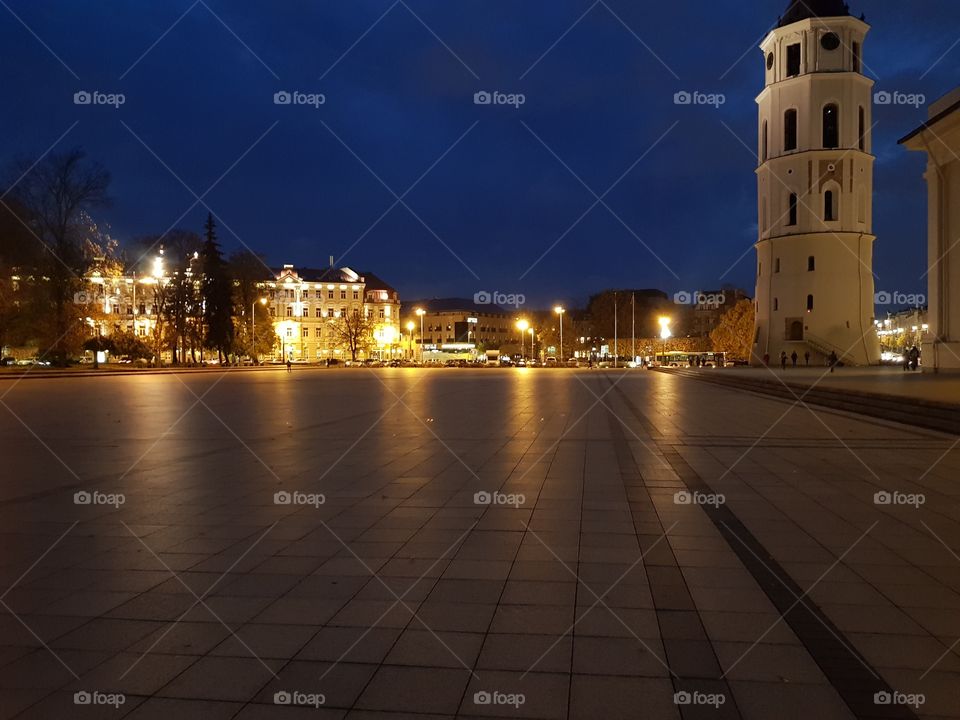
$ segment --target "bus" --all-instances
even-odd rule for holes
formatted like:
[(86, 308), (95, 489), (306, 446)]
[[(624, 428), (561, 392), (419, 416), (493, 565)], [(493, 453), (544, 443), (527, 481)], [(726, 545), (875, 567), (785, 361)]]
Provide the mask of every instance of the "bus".
[(725, 352), (695, 352), (671, 351), (665, 353), (661, 352), (649, 360), (652, 366), (681, 368), (696, 367), (719, 368), (726, 367)]

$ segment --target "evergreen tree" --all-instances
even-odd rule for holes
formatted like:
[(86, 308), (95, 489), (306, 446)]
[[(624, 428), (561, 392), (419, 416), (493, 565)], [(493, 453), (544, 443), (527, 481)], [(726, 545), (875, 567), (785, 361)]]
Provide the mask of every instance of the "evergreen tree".
[(232, 348), (234, 331), (233, 318), (233, 285), (228, 268), (216, 238), (215, 223), (210, 212), (205, 225), (204, 241), (201, 251), (201, 294), (203, 305), (204, 344), (208, 349), (216, 350), (221, 364)]

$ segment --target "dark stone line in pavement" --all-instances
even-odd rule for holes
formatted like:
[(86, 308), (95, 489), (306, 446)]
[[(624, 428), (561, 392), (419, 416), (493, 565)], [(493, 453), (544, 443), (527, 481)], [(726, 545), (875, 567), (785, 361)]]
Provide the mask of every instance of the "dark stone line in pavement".
[[(729, 508), (726, 504), (699, 506), (780, 613), (854, 715), (862, 720), (918, 720), (917, 715), (906, 706), (877, 706), (873, 700), (876, 693), (894, 693), (893, 689), (855, 648), (853, 644), (810, 599), (805, 596), (805, 592)], [(640, 411), (620, 387), (614, 386), (615, 390), (626, 408), (655, 443), (688, 491), (711, 495), (716, 493), (681, 456), (675, 445), (665, 442), (652, 421)]]
[[(655, 509), (648, 488), (632, 454), (621, 424), (608, 407), (606, 414), (617, 463), (624, 486), (634, 488), (649, 511), (631, 512), (635, 522), (638, 514), (646, 521), (658, 524), (662, 534), (645, 546), (641, 543), (648, 580), (668, 666), (670, 670), (675, 693), (701, 693), (707, 695), (721, 694), (727, 701), (718, 707), (679, 706), (682, 718), (689, 720), (706, 711), (716, 720), (741, 720), (742, 716), (738, 708), (731, 688), (722, 675), (720, 664), (701, 620), (695, 611), (696, 606), (670, 545), (663, 537), (669, 533)], [(678, 613), (686, 613), (687, 619), (682, 638), (668, 629), (675, 626), (675, 618)], [(656, 552), (656, 563), (646, 563)], [(659, 539), (659, 544), (652, 546)]]

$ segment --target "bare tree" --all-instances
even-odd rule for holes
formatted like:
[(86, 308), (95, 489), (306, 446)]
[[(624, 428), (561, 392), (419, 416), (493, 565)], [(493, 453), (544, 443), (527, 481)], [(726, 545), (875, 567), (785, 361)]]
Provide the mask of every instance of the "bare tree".
[(51, 358), (59, 364), (65, 364), (69, 355), (77, 350), (76, 341), (82, 342), (82, 335), (74, 331), (83, 323), (82, 311), (74, 302), (75, 294), (82, 288), (82, 278), (88, 268), (90, 259), (87, 242), (90, 230), (88, 209), (108, 203), (107, 191), (110, 181), (110, 174), (99, 164), (88, 161), (83, 151), (75, 149), (64, 153), (52, 153), (34, 165), (24, 161), (16, 164), (14, 170), (20, 178), (11, 191), (11, 195), (24, 208), (28, 224), (46, 249), (38, 269), (49, 280), (45, 284), (45, 293), (52, 311), (47, 344)]
[(356, 361), (359, 353), (366, 350), (372, 342), (373, 324), (372, 319), (358, 308), (342, 313), (332, 324), (332, 329), (334, 344), (347, 350), (350, 354), (352, 360)]

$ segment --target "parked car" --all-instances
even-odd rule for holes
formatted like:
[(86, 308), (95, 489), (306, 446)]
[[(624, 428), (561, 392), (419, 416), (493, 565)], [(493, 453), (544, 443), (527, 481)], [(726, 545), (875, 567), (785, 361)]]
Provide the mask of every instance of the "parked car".
[(11, 357), (3, 357), (0, 361), (0, 366), (12, 366), (17, 364), (16, 358)]

